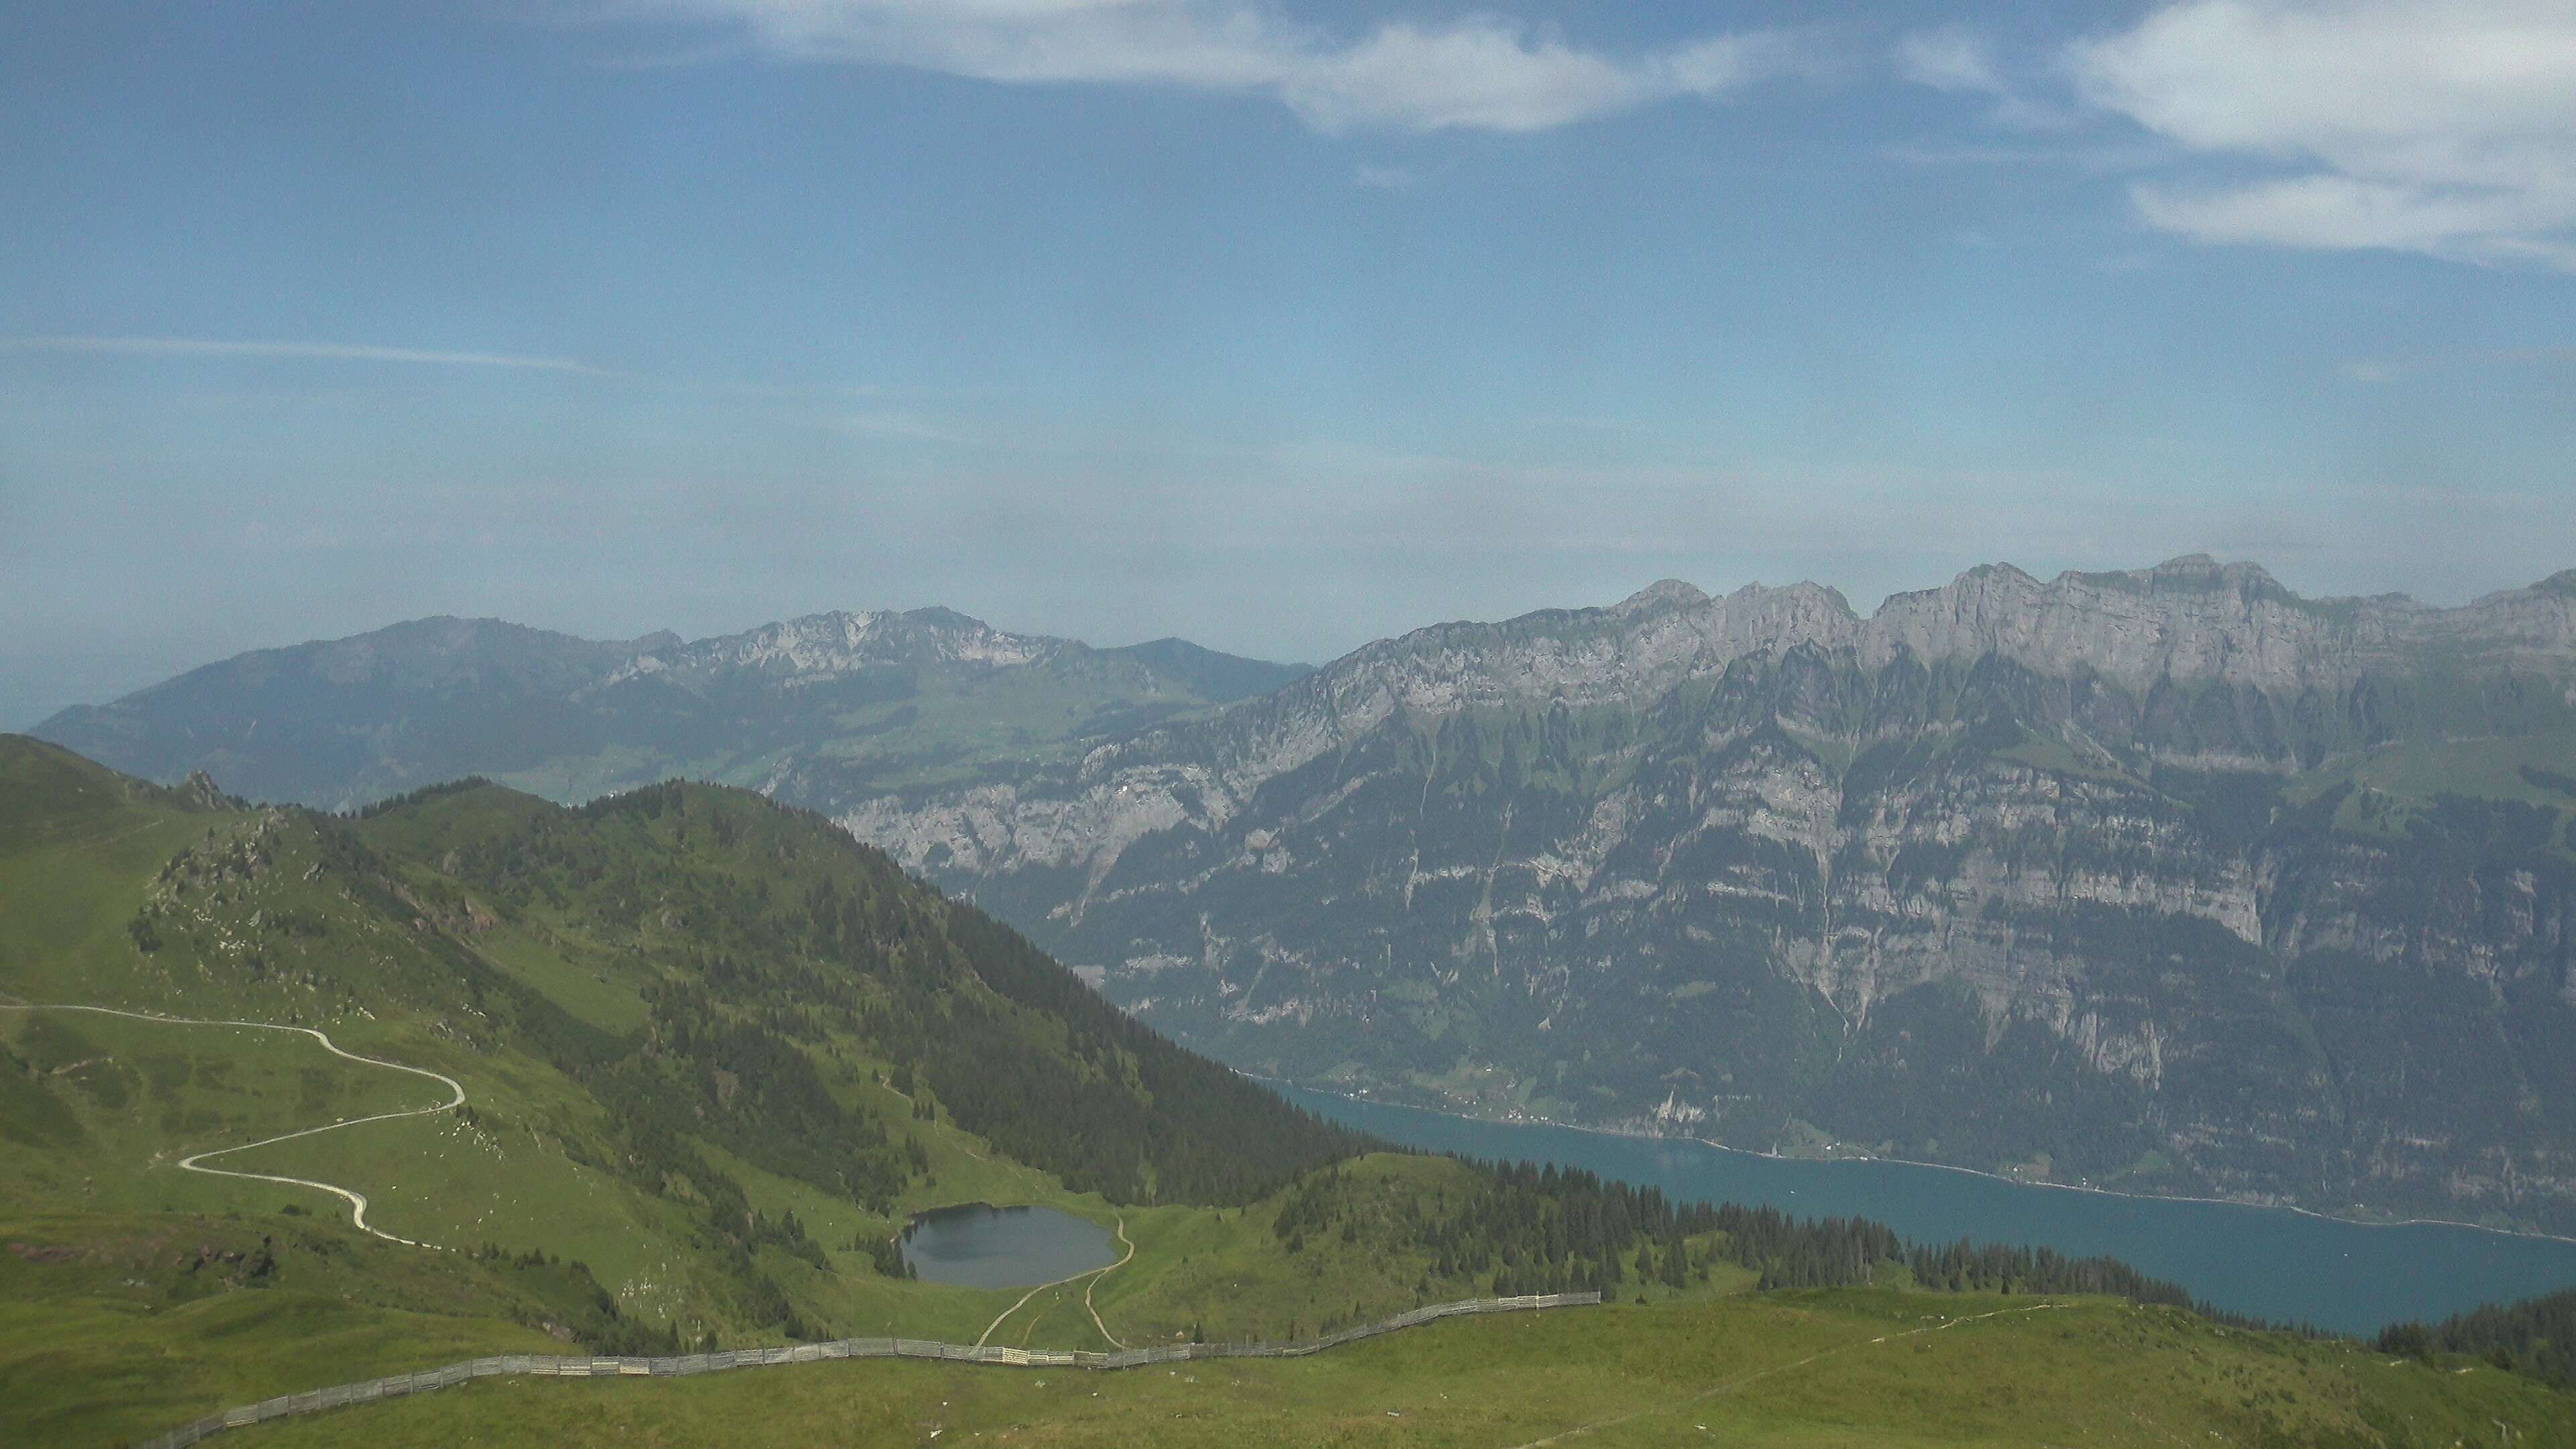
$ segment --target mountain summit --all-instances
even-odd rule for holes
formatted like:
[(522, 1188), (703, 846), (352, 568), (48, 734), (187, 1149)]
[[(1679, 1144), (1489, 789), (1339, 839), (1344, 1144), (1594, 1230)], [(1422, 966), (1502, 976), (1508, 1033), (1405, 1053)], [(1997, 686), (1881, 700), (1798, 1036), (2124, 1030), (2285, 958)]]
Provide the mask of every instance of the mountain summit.
[(1009, 633), (947, 608), (826, 613), (689, 643), (666, 631), (627, 641), (592, 641), (494, 620), (422, 619), (343, 639), (243, 654), (102, 706), (66, 709), (31, 732), (134, 774), (170, 781), (200, 769), (247, 797), (348, 808), (435, 781), (478, 773), (569, 801), (678, 774), (774, 789), (791, 777), (867, 792), (1024, 769), (1108, 734), (1206, 709), (1296, 679), (1305, 669), (1233, 657), (1173, 639), (1109, 650), (1066, 639)]

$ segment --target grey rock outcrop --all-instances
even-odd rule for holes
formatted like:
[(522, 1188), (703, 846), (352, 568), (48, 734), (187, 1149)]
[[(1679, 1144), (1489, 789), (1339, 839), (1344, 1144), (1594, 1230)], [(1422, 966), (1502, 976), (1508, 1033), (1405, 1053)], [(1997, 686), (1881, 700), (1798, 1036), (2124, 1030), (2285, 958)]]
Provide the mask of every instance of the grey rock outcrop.
[(963, 790), (825, 802), (857, 833), (1012, 921), (1157, 1026), (1247, 1068), (1466, 1108), (1710, 1136), (1749, 1147), (1811, 1142), (2158, 1191), (2211, 1192), (2318, 1207), (2576, 1225), (2576, 779), (2576, 583), (2568, 575), (2445, 610), (2394, 597), (2304, 601), (2255, 566), (2186, 557), (2148, 570), (2039, 579), (1998, 564), (1860, 616), (1813, 583), (1709, 595), (1668, 580), (1613, 606), (1415, 630), (1218, 715), (1115, 739), (1062, 766)]

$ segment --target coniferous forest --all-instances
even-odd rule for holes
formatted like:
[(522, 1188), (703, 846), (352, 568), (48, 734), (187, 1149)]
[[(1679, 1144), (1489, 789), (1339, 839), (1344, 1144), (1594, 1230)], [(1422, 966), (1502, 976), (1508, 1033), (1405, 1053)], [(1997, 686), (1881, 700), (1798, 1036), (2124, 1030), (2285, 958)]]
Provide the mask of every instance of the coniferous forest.
[(486, 786), (513, 828), (463, 841), (448, 853), (453, 875), (506, 911), (551, 913), (633, 941), (635, 955), (668, 966), (644, 990), (651, 1008), (643, 1052), (573, 1066), (619, 1079), (604, 1096), (637, 1123), (736, 1122), (741, 1150), (768, 1169), (874, 1205), (889, 1201), (911, 1171), (905, 1148), (834, 1101), (815, 1060), (864, 1049), (927, 1090), (930, 1106), (1008, 1154), (1117, 1201), (1240, 1204), (1267, 1194), (1295, 1173), (1365, 1148), (1368, 1139), (1323, 1121), (1135, 1023), (1006, 926), (924, 888), (824, 818), (743, 792), (672, 783), (611, 797), (567, 813)]
[(2501, 1369), (2523, 1373), (2563, 1387), (2576, 1387), (2576, 1290), (2568, 1290), (2508, 1305), (2490, 1305), (2434, 1323), (2408, 1322), (2391, 1325), (2376, 1340), (2382, 1352), (2422, 1358), (2441, 1353), (2474, 1355)]

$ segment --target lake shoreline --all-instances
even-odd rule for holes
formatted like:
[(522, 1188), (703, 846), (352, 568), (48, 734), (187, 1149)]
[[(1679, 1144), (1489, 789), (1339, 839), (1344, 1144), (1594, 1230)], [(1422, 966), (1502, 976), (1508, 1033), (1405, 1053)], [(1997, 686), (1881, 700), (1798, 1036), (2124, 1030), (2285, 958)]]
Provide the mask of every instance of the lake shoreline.
[(2295, 1204), (2191, 1195), (2129, 1192), (2087, 1184), (2040, 1181), (1951, 1164), (1858, 1153), (1841, 1156), (1806, 1156), (1740, 1147), (1697, 1136), (1678, 1136), (1575, 1123), (1530, 1114), (1517, 1119), (1486, 1116), (1351, 1093), (1247, 1072), (1241, 1075), (1274, 1087), (1285, 1086), (1370, 1106), (1416, 1111), (1464, 1122), (1503, 1127), (1543, 1126), (1632, 1142), (1687, 1142), (1725, 1153), (1771, 1162), (1828, 1165), (1892, 1165), (1950, 1172), (2014, 1187), (2057, 1190), (2146, 1203), (2182, 1203), (2292, 1214), (2322, 1222), (2369, 1228), (2417, 1227), (2463, 1229), (2511, 1239), (2576, 1246), (2576, 1236), (2439, 1218), (2373, 1219), (2311, 1209)]
[(1110, 1244), (1112, 1229), (1083, 1216), (1039, 1203), (1003, 1206), (981, 1201), (945, 1205), (915, 1214), (894, 1239), (904, 1262), (920, 1280), (987, 1290), (1009, 1290), (1050, 1285), (1113, 1266), (1116, 1255)]

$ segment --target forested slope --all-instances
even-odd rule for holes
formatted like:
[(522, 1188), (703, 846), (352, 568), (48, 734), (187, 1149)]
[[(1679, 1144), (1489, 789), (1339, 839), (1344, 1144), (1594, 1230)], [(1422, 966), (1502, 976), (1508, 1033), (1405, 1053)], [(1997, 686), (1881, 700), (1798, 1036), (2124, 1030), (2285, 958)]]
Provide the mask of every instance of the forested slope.
[[(718, 786), (658, 786), (572, 810), (480, 782), (437, 788), (351, 818), (241, 806), (208, 788), (177, 792), (126, 779), (38, 741), (0, 740), (9, 837), (0, 856), (0, 989), (17, 1002), (109, 1006), (168, 1016), (316, 1027), (350, 1050), (448, 1073), (469, 1090), (461, 1112), (265, 1147), (239, 1165), (355, 1186), (372, 1197), (375, 1225), (419, 1241), (582, 1258), (635, 1319), (679, 1336), (813, 1330), (890, 1310), (885, 1239), (909, 1209), (958, 1197), (1038, 1192), (1118, 1204), (1244, 1204), (1366, 1144), (1133, 1024), (1012, 933), (923, 887), (825, 820)], [(172, 1172), (163, 1159), (181, 1147), (246, 1140), (286, 1109), (212, 1091), (246, 1075), (237, 1061), (170, 1066), (211, 1050), (188, 1029), (85, 1016), (16, 1012), (1, 1022), (23, 1163), (6, 1196), (28, 1210), (106, 1194), (121, 1208), (189, 1210), (273, 1199), (279, 1194)], [(297, 1089), (309, 1121), (396, 1090), (333, 1062)]]

